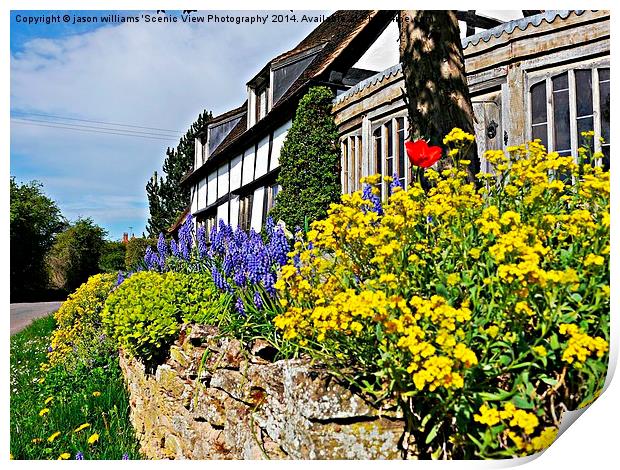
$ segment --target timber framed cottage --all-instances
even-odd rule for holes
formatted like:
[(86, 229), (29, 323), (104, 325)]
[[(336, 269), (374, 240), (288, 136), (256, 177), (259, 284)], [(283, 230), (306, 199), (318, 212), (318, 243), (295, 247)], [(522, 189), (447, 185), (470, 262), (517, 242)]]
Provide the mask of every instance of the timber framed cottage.
[[(247, 100), (239, 107), (212, 119), (197, 139), (194, 166), (182, 183), (191, 187), (190, 211), (197, 225), (205, 225), (208, 231), (220, 218), (234, 227), (261, 229), (278, 193), (279, 154), (299, 101), (312, 85), (330, 86), (336, 93), (333, 111), (340, 135), (342, 192), (349, 193), (359, 189), (359, 178), (370, 174), (397, 175), (406, 188), (412, 173), (404, 149), (408, 127), (406, 106), (402, 98), (404, 84), (398, 56), (398, 29), (395, 11), (369, 11), (339, 11), (330, 16), (293, 49), (274, 58), (247, 82)], [(465, 68), (475, 116), (476, 139), (480, 157), (486, 149), (500, 149), (538, 137), (550, 151), (576, 155), (582, 130), (595, 130), (595, 150), (604, 153), (603, 166), (609, 167), (610, 140), (609, 129), (610, 101), (610, 16), (608, 11), (574, 11), (518, 12), (520, 17), (507, 22), (476, 12), (457, 12), (461, 25)], [(481, 158), (481, 169), (488, 171), (486, 164)], [(603, 145), (597, 137), (606, 139)]]

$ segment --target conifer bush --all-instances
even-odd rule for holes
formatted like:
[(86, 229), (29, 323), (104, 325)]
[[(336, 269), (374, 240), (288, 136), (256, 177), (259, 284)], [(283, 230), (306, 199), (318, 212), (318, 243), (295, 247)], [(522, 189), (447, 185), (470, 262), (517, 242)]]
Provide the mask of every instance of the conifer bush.
[(328, 87), (314, 87), (301, 99), (290, 129), (287, 134), (280, 156), (280, 171), (277, 182), (283, 187), (276, 197), (276, 203), (269, 215), (276, 221), (283, 220), (289, 228), (303, 227), (312, 221), (324, 217), (330, 204), (338, 200), (341, 194), (340, 175), (340, 154), (337, 144), (337, 128), (331, 113), (333, 93)]

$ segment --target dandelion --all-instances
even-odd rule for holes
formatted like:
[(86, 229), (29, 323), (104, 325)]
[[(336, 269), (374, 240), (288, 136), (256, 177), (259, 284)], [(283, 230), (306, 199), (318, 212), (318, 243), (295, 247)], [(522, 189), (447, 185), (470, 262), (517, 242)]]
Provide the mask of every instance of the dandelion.
[(42, 408), (44, 409), (40, 410), (39, 415), (40, 416), (42, 417), (49, 413), (50, 409), (48, 408)]
[(95, 391), (92, 393), (93, 397), (99, 397), (101, 394), (101, 392), (97, 391)]
[(34, 444), (37, 444), (42, 442), (42, 439), (40, 438), (33, 438), (31, 442)]
[(60, 455), (57, 460), (66, 460), (70, 458), (71, 456), (71, 454), (66, 452), (61, 454)]
[(74, 433), (77, 433), (91, 426), (90, 425), (89, 423), (84, 423), (74, 430)]
[(49, 436), (47, 440), (51, 443), (52, 442), (61, 434), (58, 430), (57, 432), (55, 432), (51, 435)]
[(53, 399), (55, 397), (51, 396), (47, 398), (44, 402), (45, 405), (49, 404)]
[(87, 442), (91, 445), (99, 441), (99, 435), (98, 433), (94, 433), (88, 438)]

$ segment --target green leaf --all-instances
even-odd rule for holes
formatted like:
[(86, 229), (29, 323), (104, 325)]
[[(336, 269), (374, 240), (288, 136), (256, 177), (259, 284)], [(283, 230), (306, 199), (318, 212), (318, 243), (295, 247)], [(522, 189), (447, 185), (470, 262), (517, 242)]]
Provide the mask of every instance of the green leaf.
[(523, 409), (532, 409), (534, 408), (534, 404), (528, 400), (528, 399), (521, 396), (516, 396), (512, 398), (512, 400), (513, 404), (517, 407)]
[(553, 386), (557, 385), (558, 382), (557, 379), (552, 378), (544, 376), (540, 378), (544, 383), (548, 385)]
[(433, 440), (437, 435), (439, 429), (442, 423), (440, 422), (439, 422), (432, 427), (427, 436), (424, 443), (428, 444), (433, 441)]
[(551, 349), (556, 350), (557, 350), (561, 347), (560, 346), (557, 335), (556, 333), (553, 333), (550, 339), (550, 345)]
[(481, 392), (478, 395), (482, 400), (487, 401), (503, 401), (510, 397), (514, 394), (514, 392), (508, 391), (503, 391), (495, 393)]

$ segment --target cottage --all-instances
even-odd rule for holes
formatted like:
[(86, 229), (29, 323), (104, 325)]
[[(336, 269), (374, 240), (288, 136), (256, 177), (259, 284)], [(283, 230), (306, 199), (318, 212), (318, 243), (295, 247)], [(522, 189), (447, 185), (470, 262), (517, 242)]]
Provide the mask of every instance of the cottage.
[[(182, 182), (191, 188), (190, 211), (197, 223), (210, 229), (219, 218), (235, 227), (260, 229), (274, 204), (279, 187), (276, 181), (279, 168), (278, 158), (298, 102), (311, 85), (327, 85), (336, 92), (333, 112), (339, 130), (342, 153), (341, 178), (343, 193), (359, 190), (359, 178), (369, 174), (397, 175), (405, 186), (409, 184), (410, 168), (404, 152), (404, 143), (407, 138), (407, 112), (402, 96), (403, 78), (398, 61), (398, 29), (395, 11), (338, 11), (326, 19), (293, 49), (274, 58), (247, 83), (247, 99), (241, 106), (214, 118), (197, 138), (193, 171)], [(457, 12), (461, 22), (466, 73), (474, 107), (476, 136), (480, 154), (487, 149), (498, 149), (538, 137), (549, 149), (565, 154), (576, 154), (581, 130), (595, 130), (596, 150), (605, 153), (603, 165), (609, 167), (609, 20), (609, 11), (572, 11), (522, 12), (526, 16), (506, 22), (477, 12)]]

